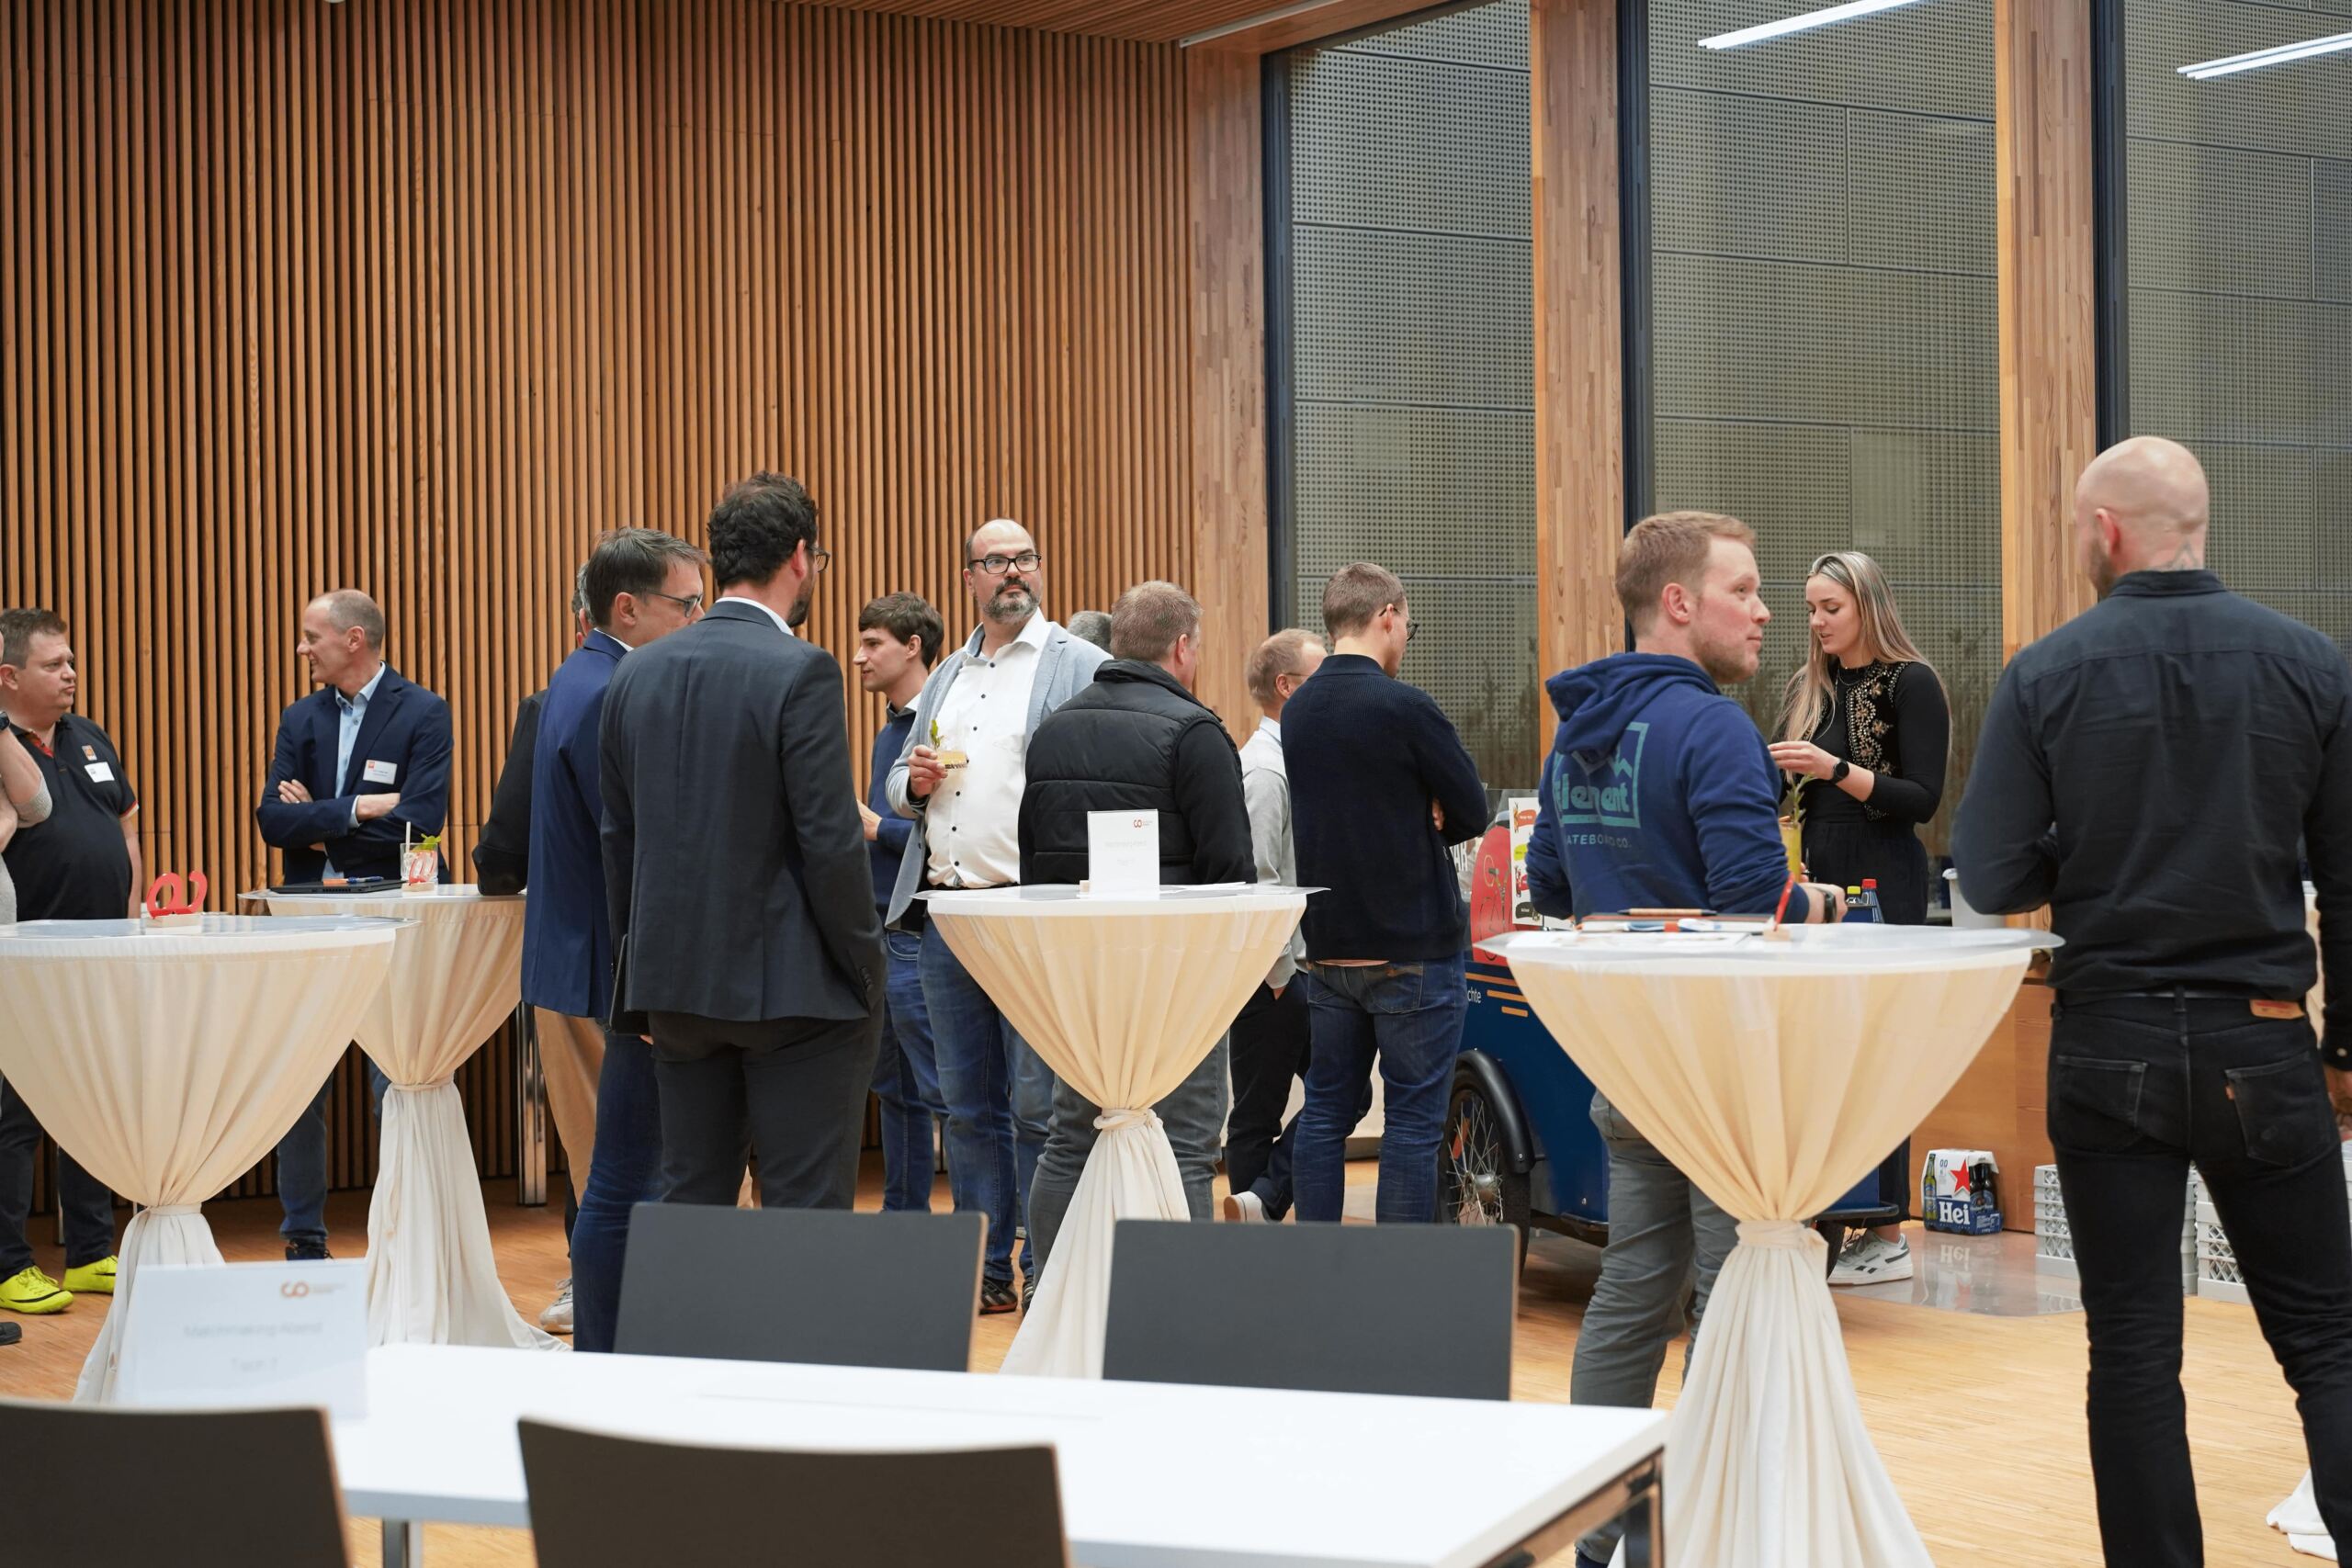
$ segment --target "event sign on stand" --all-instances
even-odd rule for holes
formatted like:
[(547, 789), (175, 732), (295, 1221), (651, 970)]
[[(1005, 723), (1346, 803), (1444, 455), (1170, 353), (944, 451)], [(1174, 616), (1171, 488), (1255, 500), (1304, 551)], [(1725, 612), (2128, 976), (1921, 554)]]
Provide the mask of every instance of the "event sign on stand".
[(141, 1205), (121, 1239), (115, 1301), (77, 1383), (76, 1399), (104, 1402), (113, 1397), (125, 1325), (143, 1265), (220, 1265), (223, 1260), (199, 1207), (267, 1154), (316, 1094), (390, 971), (399, 926), (386, 919), (328, 918), (274, 919), (197, 914), (186, 908), (159, 920), (40, 921), (0, 927), (0, 993), (8, 997), (9, 1028), (0, 1031), (0, 1075), (72, 1157), (111, 1190)]
[(1678, 1561), (1724, 1568), (1925, 1568), (1931, 1561), (1863, 1427), (1826, 1279), (1826, 1245), (1809, 1225), (1917, 1126), (1958, 1078), (2007, 1012), (2034, 950), (2058, 944), (2047, 932), (1850, 925), (1761, 930), (1725, 923), (1721, 931), (1525, 932), (1490, 938), (1551, 1034), (1616, 1109), (1737, 1222), (1739, 1240), (1717, 1281), (1669, 1435), (1667, 1534)]
[(468, 884), (406, 892), (244, 895), (282, 919), (327, 912), (402, 918), (387, 979), (368, 1002), (350, 1035), (390, 1080), (381, 1106), (380, 1156), (368, 1222), (368, 1317), (371, 1344), (424, 1343), (551, 1348), (561, 1343), (522, 1320), (500, 1282), (456, 1072), (514, 1010), (518, 999), (525, 902), (520, 896), (487, 897)]

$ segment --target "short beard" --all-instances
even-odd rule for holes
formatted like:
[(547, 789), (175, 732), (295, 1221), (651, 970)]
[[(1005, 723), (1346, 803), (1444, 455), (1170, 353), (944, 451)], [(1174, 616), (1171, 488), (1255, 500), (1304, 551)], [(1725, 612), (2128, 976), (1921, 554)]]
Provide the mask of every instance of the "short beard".
[(1697, 661), (1713, 682), (1722, 688), (1740, 684), (1753, 678), (1757, 671), (1746, 662), (1744, 643), (1732, 649), (1703, 645), (1696, 649)]
[(786, 626), (796, 630), (804, 625), (808, 617), (817, 580), (812, 573), (804, 582), (786, 617)]
[[(988, 619), (1002, 624), (1008, 624), (1016, 620), (1025, 620), (1042, 607), (1042, 600), (1034, 588), (1025, 583), (1012, 587), (1000, 587), (990, 597), (984, 614)], [(1026, 597), (1026, 606), (1017, 609), (1004, 603), (1004, 596), (1009, 592), (1017, 592)]]

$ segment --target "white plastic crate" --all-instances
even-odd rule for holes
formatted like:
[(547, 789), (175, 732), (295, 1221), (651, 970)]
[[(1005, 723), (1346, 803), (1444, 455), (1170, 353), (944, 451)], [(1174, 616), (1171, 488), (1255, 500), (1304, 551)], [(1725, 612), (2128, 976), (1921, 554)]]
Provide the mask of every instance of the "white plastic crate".
[[(2034, 1168), (2036, 1271), (2070, 1279), (2079, 1279), (2070, 1224), (2054, 1164)], [(2182, 1288), (2184, 1295), (2198, 1293), (2199, 1272), (2199, 1233), (2191, 1201), (2198, 1190), (2193, 1185), (2185, 1191), (2182, 1247)]]

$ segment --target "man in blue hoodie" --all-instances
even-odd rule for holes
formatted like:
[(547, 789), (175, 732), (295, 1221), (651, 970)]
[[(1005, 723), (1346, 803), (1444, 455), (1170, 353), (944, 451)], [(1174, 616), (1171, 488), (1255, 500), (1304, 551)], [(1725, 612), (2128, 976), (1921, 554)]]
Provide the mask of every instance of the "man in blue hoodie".
[[(1648, 517), (1625, 536), (1615, 581), (1622, 606), (1634, 631), (1634, 649), (1556, 675), (1546, 685), (1562, 721), (1541, 782), (1541, 809), (1527, 859), (1531, 894), (1539, 911), (1557, 918), (1661, 907), (1754, 914), (1775, 909), (1790, 879), (1778, 824), (1779, 777), (1757, 726), (1720, 688), (1754, 677), (1770, 614), (1761, 598), (1751, 529), (1736, 519), (1698, 512)], [(1598, 1093), (1590, 1112), (1609, 1151), (1610, 1241), (1577, 1344), (1570, 1395), (1576, 1404), (1648, 1406), (1687, 1292), (1693, 1337), (1716, 1275), (1736, 1240), (1736, 1223), (1679, 1172)], [(1836, 890), (1805, 884), (1790, 892), (1785, 919), (1810, 923), (1843, 915)], [(1611, 1524), (1579, 1543), (1579, 1562), (1607, 1562), (1622, 1529)]]

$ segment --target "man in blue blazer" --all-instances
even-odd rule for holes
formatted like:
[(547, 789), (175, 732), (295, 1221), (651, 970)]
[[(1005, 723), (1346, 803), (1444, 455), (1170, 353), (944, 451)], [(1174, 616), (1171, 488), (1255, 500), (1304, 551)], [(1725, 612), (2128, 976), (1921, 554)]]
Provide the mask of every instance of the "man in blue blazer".
[[(403, 834), (422, 838), (440, 833), (445, 824), (451, 756), (451, 721), (443, 699), (403, 678), (384, 660), (386, 617), (368, 595), (345, 588), (322, 595), (304, 608), (299, 650), (321, 689), (287, 708), (278, 724), (272, 761), (255, 816), (264, 840), (283, 852), (285, 879), (291, 884), (334, 877), (397, 877)], [(325, 1111), (329, 1088), (325, 1087), (278, 1146), (278, 1190), (285, 1214), (281, 1231), (289, 1260), (327, 1257)]]
[(651, 1047), (632, 1033), (609, 1034), (615, 952), (603, 862), (600, 722), (607, 687), (626, 655), (700, 618), (705, 554), (684, 541), (657, 531), (626, 527), (604, 536), (583, 571), (591, 632), (551, 678), (542, 706), (533, 770), (522, 998), (536, 1010), (544, 1052), (564, 1052), (597, 1062), (591, 1135), (565, 1142), (579, 1204), (571, 1233), (574, 1348), (607, 1351), (613, 1348), (628, 1222), (634, 1204), (661, 1200), (661, 1128)]

